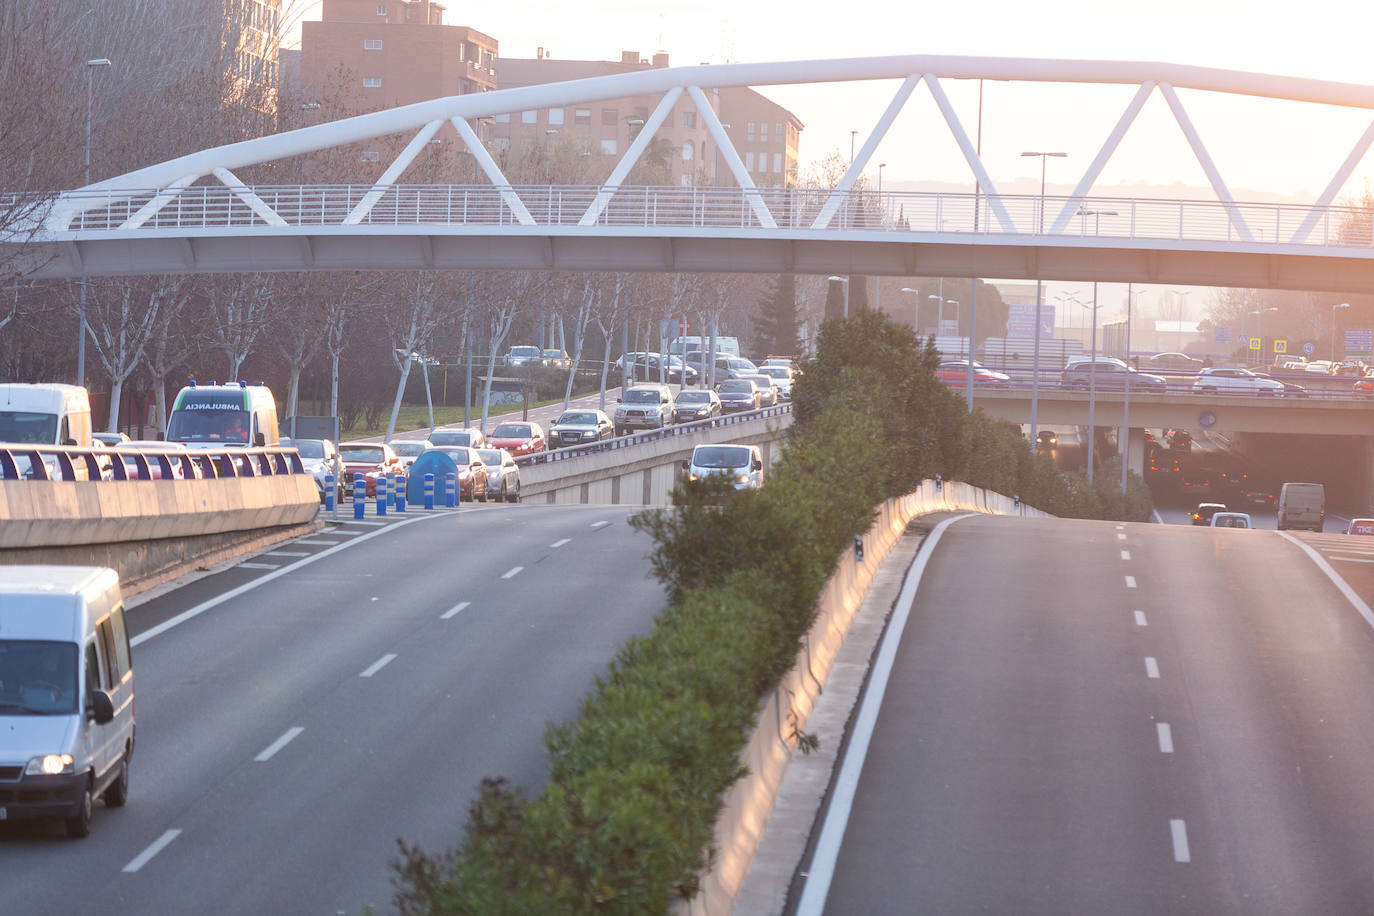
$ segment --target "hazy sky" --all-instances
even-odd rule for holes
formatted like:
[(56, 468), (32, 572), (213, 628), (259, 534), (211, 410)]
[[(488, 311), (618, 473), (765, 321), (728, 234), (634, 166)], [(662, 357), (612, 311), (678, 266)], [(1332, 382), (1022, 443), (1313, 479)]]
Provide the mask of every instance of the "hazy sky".
[[(1374, 1), (1316, 0), (1284, 5), (1218, 0), (1160, 0), (1131, 4), (1098, 0), (983, 0), (979, 2), (897, 3), (890, 0), (789, 0), (695, 0), (685, 3), (602, 0), (591, 4), (526, 0), (472, 7), (450, 4), (445, 23), (473, 27), (498, 39), (503, 57), (533, 57), (540, 46), (557, 58), (618, 59), (622, 50), (667, 51), (673, 65), (917, 54), (1159, 61), (1374, 85), (1374, 67), (1367, 48), (1374, 31)], [(1184, 92), (1182, 98), (1228, 184), (1235, 189), (1313, 197), (1320, 192), (1374, 116), (1374, 111), (1269, 102)], [(1021, 150), (1064, 150), (1070, 158), (1050, 163), (1048, 183), (1071, 186), (1089, 163), (1134, 92), (1132, 87), (1058, 87), (1048, 84), (987, 83), (984, 96), (983, 153), (997, 185), (1040, 178)], [(803, 120), (802, 159), (805, 164), (836, 150), (848, 159), (852, 129), (861, 145), (898, 83), (853, 83), (765, 90)], [(1207, 184), (1162, 98), (1155, 93), (1102, 176), (1098, 190), (1120, 182)], [(885, 181), (970, 181), (970, 175), (923, 86), (914, 95), (873, 160), (886, 162)], [(946, 90), (969, 127), (977, 121), (977, 83), (946, 81)], [(1346, 190), (1356, 193), (1374, 180), (1374, 155), (1360, 165)]]

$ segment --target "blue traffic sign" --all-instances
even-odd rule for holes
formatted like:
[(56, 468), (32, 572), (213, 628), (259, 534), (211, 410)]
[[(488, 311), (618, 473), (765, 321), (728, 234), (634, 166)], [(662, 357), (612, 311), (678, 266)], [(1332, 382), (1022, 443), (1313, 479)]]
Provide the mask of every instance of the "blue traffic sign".
[(1205, 410), (1198, 415), (1198, 422), (1201, 427), (1205, 429), (1210, 429), (1217, 423), (1217, 415), (1212, 410)]
[(1314, 345), (1309, 342), (1304, 344), (1302, 348), (1305, 355), (1312, 355), (1315, 349)]

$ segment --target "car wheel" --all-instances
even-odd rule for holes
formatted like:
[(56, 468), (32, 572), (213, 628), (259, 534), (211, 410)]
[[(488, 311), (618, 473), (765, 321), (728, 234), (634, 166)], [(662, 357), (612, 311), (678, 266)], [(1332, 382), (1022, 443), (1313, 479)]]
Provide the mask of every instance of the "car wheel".
[(65, 824), (68, 837), (73, 838), (82, 838), (89, 835), (91, 827), (93, 800), (91, 778), (88, 777), (82, 796), (78, 811), (66, 820)]
[(621, 437), (625, 435), (625, 431), (623, 427), (619, 426), (614, 427), (614, 437)]
[(105, 805), (110, 808), (116, 808), (124, 806), (128, 800), (129, 782), (129, 768), (130, 758), (127, 748), (125, 754), (121, 762), (119, 774), (103, 794)]
[(518, 503), (519, 499), (518, 489), (514, 492), (505, 493), (505, 498), (508, 503)]

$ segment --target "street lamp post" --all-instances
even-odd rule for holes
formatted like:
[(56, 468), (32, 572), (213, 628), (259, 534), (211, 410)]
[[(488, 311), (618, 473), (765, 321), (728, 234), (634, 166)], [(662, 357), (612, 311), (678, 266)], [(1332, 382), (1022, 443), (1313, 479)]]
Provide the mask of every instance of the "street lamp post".
[(918, 318), (919, 306), (919, 290), (908, 287), (903, 287), (900, 292), (913, 294), (914, 298), (913, 311), (913, 331), (919, 334)]
[(1257, 317), (1256, 335), (1260, 341), (1260, 364), (1262, 364), (1264, 353), (1263, 348), (1262, 319), (1262, 314), (1268, 312), (1278, 312), (1278, 307), (1269, 307), (1248, 312), (1249, 315), (1253, 315)]
[(548, 128), (545, 132), (546, 136), (545, 147), (545, 172), (546, 184), (550, 184), (550, 168), (551, 152), (550, 148), (552, 137), (558, 134), (558, 129)]
[(1172, 292), (1180, 298), (1179, 307), (1179, 318), (1178, 322), (1179, 344), (1178, 348), (1180, 353), (1184, 352), (1183, 333), (1183, 309), (1187, 296), (1191, 295), (1191, 290), (1180, 293), (1176, 290)]
[[(1096, 326), (1098, 299), (1098, 283), (1095, 279), (1093, 286), (1090, 369), (1089, 375), (1090, 381), (1088, 458), (1087, 479), (1091, 485), (1094, 475), (1095, 409), (1095, 383), (1097, 350), (1096, 345)], [(1100, 236), (1100, 219), (1102, 215), (1115, 216), (1119, 214), (1115, 210), (1091, 210), (1080, 207), (1077, 214), (1082, 217), (1093, 216), (1095, 220), (1094, 236)], [(1125, 380), (1126, 389), (1129, 389), (1131, 380), (1128, 373)]]
[(937, 317), (937, 324), (936, 331), (937, 335), (940, 333), (943, 316), (943, 306), (945, 301), (942, 295), (929, 294), (927, 299), (938, 300)]
[(1335, 323), (1334, 314), (1336, 309), (1348, 309), (1351, 305), (1348, 303), (1332, 304), (1331, 333), (1331, 341), (1330, 345), (1331, 359), (1333, 363), (1336, 361), (1336, 353), (1334, 347), (1334, 339)]
[(852, 165), (854, 158), (854, 148), (857, 131), (856, 129), (851, 131), (851, 149), (850, 164)]
[[(1038, 407), (1040, 332), (1040, 317), (1042, 298), (1042, 280), (1037, 277), (1036, 300), (1034, 320), (1034, 333), (1032, 379), (1031, 434), (1031, 447), (1033, 455), (1038, 452)], [(1068, 154), (1064, 152), (1049, 152), (1027, 151), (1020, 154), (1024, 157), (1040, 157), (1042, 161), (1042, 177), (1040, 193), (1037, 233), (1043, 232), (1046, 165), (1047, 157), (1064, 158)]]
[[(89, 186), (90, 176), (93, 94), (93, 72), (96, 67), (111, 67), (111, 61), (105, 58), (86, 60), (87, 86), (87, 111), (85, 137), (85, 156), (84, 185)], [(87, 333), (86, 305), (87, 301), (87, 282), (84, 269), (80, 281), (79, 330), (77, 357), (76, 385), (85, 386), (85, 344)]]
[(849, 318), (849, 279), (844, 277), (835, 276), (831, 276), (827, 278), (829, 282), (838, 282), (843, 284), (844, 288), (844, 308), (843, 317)]
[[(1129, 405), (1130, 407), (1130, 377), (1128, 373), (1124, 396), (1122, 426), (1122, 434), (1120, 438), (1124, 438), (1124, 443), (1119, 442), (1119, 447), (1121, 462), (1121, 491), (1123, 495), (1127, 492), (1128, 474), (1127, 468), (1130, 446)], [(1133, 290), (1132, 284), (1128, 283), (1127, 298), (1127, 311), (1125, 361), (1129, 371), (1131, 366), (1130, 347), (1132, 312), (1132, 296), (1136, 294)]]

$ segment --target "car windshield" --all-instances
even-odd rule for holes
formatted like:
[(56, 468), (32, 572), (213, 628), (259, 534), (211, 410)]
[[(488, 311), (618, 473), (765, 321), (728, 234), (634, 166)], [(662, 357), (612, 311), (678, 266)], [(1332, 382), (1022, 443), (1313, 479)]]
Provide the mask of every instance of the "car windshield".
[(588, 412), (583, 412), (569, 411), (560, 416), (557, 422), (558, 424), (575, 425), (595, 425), (598, 421), (595, 413)]
[(749, 380), (756, 382), (756, 386), (762, 388), (767, 388), (772, 387), (772, 379), (766, 375), (759, 375)]
[(59, 417), (55, 414), (15, 411), (0, 411), (0, 442), (55, 444)]
[(695, 449), (691, 463), (698, 467), (707, 468), (732, 468), (750, 465), (751, 450), (747, 447), (739, 446), (703, 446)]
[(553, 349), (545, 349), (542, 354), (546, 357), (562, 358), (566, 355), (563, 350)]
[(467, 446), (471, 444), (471, 432), (464, 430), (435, 430), (429, 437), (431, 443), (436, 446)]
[(423, 441), (417, 440), (393, 440), (390, 444), (395, 452), (400, 456), (411, 457), (416, 457), (424, 451), (429, 445)]
[(172, 413), (167, 430), (167, 440), (183, 442), (216, 442), (220, 441), (244, 444), (248, 442), (250, 424), (248, 411), (235, 408), (220, 408), (196, 403), (195, 409), (176, 410)]
[(514, 357), (537, 357), (541, 354), (539, 348), (532, 346), (515, 346), (511, 348), (510, 354)]
[(0, 641), (0, 715), (63, 715), (77, 712), (77, 647), (75, 643), (52, 641), (7, 639)]
[(720, 383), (718, 390), (723, 393), (752, 393), (754, 385), (750, 380), (737, 379), (739, 380), (727, 380)]
[(531, 427), (527, 424), (503, 424), (495, 428), (493, 435), (494, 438), (529, 438), (532, 436)]
[(357, 462), (368, 462), (381, 464), (384, 458), (384, 449), (379, 446), (354, 446), (346, 445), (339, 448), (344, 461)]
[(637, 404), (652, 404), (659, 403), (660, 399), (660, 395), (658, 391), (654, 389), (631, 389), (625, 393), (622, 399), (624, 403)]
[(503, 462), (503, 452), (499, 449), (481, 449), (477, 452), (487, 466), (500, 466)]
[(299, 439), (293, 441), (293, 445), (297, 448), (302, 458), (315, 459), (322, 459), (325, 455), (324, 445), (323, 440)]
[(773, 378), (780, 378), (784, 379), (788, 377), (788, 369), (778, 366), (766, 366), (760, 368), (760, 373)]
[(676, 399), (676, 403), (681, 404), (702, 404), (709, 403), (709, 393), (702, 391), (686, 391), (679, 393)]

